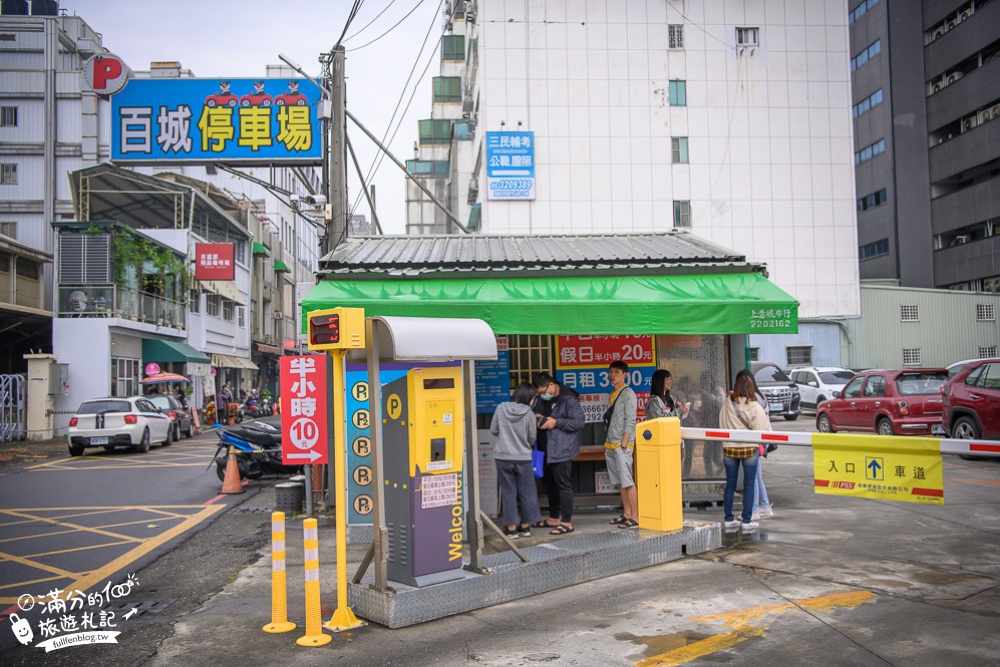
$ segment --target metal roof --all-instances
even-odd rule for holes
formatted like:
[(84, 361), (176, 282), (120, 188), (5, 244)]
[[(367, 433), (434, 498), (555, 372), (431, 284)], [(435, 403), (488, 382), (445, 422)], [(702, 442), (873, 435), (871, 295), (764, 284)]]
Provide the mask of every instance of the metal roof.
[(533, 272), (558, 270), (560, 275), (587, 274), (685, 273), (710, 271), (715, 273), (763, 271), (763, 265), (748, 263), (745, 256), (695, 236), (682, 229), (656, 234), (545, 235), (520, 236), (508, 235), (367, 236), (350, 238), (318, 262), (320, 278), (339, 280), (349, 274), (352, 279), (372, 277), (482, 272)]

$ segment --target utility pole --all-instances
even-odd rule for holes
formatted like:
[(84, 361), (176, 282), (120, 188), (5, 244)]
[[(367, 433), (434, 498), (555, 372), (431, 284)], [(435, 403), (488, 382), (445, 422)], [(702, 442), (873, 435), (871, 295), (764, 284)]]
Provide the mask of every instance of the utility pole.
[(329, 172), (329, 185), (328, 202), (332, 215), (328, 221), (327, 235), (323, 250), (325, 254), (333, 250), (346, 239), (347, 219), (346, 119), (345, 70), (345, 47), (338, 46), (329, 53), (329, 88), (331, 95), (332, 111), (330, 121), (328, 164)]

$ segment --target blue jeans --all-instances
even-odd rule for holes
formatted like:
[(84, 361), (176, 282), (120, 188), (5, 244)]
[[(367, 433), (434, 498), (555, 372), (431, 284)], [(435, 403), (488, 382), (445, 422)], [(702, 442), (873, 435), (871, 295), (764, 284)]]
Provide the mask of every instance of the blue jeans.
[(756, 476), (755, 495), (757, 501), (756, 505), (757, 511), (769, 509), (770, 507), (770, 503), (762, 477), (762, 462), (758, 457), (758, 463)]
[(520, 524), (532, 524), (541, 520), (536, 485), (531, 461), (495, 460), (502, 502), (502, 509), (504, 524), (508, 526), (519, 526), (519, 505), (520, 507)]
[(741, 465), (743, 469), (743, 494), (741, 519), (743, 523), (750, 523), (755, 506), (755, 491), (757, 471), (759, 462), (757, 454), (745, 459), (738, 459), (727, 456), (724, 457), (724, 465), (726, 473), (726, 485), (724, 495), (724, 520), (728, 522), (734, 520), (733, 508), (738, 472)]

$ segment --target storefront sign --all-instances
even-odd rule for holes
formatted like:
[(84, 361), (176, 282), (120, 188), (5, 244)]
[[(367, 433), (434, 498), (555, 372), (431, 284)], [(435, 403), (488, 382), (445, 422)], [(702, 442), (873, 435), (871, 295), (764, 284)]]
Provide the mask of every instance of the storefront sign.
[(535, 199), (535, 145), (533, 132), (486, 132), (486, 150), (488, 193), (488, 199), (508, 199), (531, 200)]
[(235, 280), (234, 244), (228, 243), (197, 243), (196, 248), (195, 280), (216, 280), (231, 281)]
[(83, 69), (83, 75), (86, 88), (100, 95), (111, 95), (124, 88), (132, 74), (129, 68), (122, 59), (112, 53), (105, 53), (93, 56), (84, 62)]
[(155, 362), (151, 362), (145, 365), (144, 371), (147, 377), (150, 377), (159, 373), (160, 373), (161, 369), (159, 365)]
[(650, 394), (652, 375), (655, 370), (655, 344), (652, 336), (558, 336), (556, 344), (557, 355), (556, 380), (580, 393), (580, 401), (587, 424), (601, 422), (604, 414), (609, 405), (613, 387), (608, 376), (607, 367), (614, 361), (623, 361), (630, 367), (626, 382), (637, 394), (637, 419), (645, 419), (645, 406)]
[(497, 360), (476, 361), (475, 366), (476, 394), (476, 408), (478, 414), (492, 414), (500, 403), (510, 400), (511, 391), (510, 386), (510, 365), (508, 345), (508, 340), (506, 336), (497, 336)]
[(192, 163), (218, 161), (250, 163), (271, 163), (322, 164), (322, 144), (321, 120), (318, 113), (321, 92), (315, 84), (305, 79), (214, 79), (181, 78), (177, 79), (133, 79), (111, 98), (111, 159), (124, 163), (157, 162)]
[(327, 354), (285, 356), (280, 359), (280, 369), (282, 428), (282, 462), (287, 465), (308, 464), (327, 464), (329, 445), (328, 439), (330, 414), (329, 398), (330, 370), (331, 362)]

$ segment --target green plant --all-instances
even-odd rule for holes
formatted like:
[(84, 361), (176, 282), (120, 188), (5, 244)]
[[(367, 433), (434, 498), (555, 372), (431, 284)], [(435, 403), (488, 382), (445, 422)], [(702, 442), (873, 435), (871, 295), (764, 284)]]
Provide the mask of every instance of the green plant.
[(190, 276), (186, 266), (172, 251), (136, 234), (131, 227), (119, 227), (113, 238), (113, 253), (115, 268), (115, 280), (118, 285), (127, 286), (130, 268), (134, 270), (139, 287), (143, 284), (144, 266), (149, 261), (153, 266), (155, 279), (162, 283), (169, 276), (174, 276), (176, 280), (176, 289), (175, 300), (186, 302), (189, 289)]
[(270, 391), (267, 389), (262, 389), (261, 393), (260, 394), (262, 399), (267, 400), (271, 399), (272, 395)]

